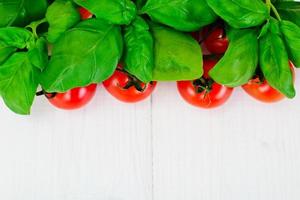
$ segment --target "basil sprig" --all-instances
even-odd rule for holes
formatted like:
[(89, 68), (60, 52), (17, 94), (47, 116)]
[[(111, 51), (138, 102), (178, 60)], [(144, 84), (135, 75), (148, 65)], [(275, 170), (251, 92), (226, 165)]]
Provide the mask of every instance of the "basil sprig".
[(286, 50), (283, 38), (282, 39), (279, 23), (276, 19), (271, 18), (269, 22), (270, 24), (267, 31), (265, 35), (260, 38), (260, 66), (263, 73), (266, 79), (271, 86), (278, 90), (289, 98), (293, 98), (295, 95), (295, 90), (293, 84), (293, 76), (289, 66), (289, 61), (288, 54)]
[[(292, 73), (289, 66), (289, 59), (300, 68), (300, 26), (300, 2), (284, 0), (183, 0), (103, 0), (99, 1), (93, 0), (5, 0), (0, 5), (0, 57), (0, 94), (7, 106), (17, 114), (29, 114), (39, 84), (47, 92), (64, 92), (74, 88), (102, 82), (111, 76), (120, 62), (128, 73), (146, 83), (153, 81), (168, 81), (191, 80), (199, 78), (203, 75), (202, 62), (202, 52), (198, 43), (186, 32), (197, 31), (206, 25), (214, 23), (220, 17), (226, 24), (226, 32), (230, 42), (228, 50), (209, 74), (218, 83), (232, 87), (236, 87), (247, 83), (255, 74), (258, 67), (270, 85), (288, 97), (292, 99), (295, 95)], [(95, 15), (92, 19), (81, 21), (78, 9), (81, 5)], [(49, 44), (54, 48), (48, 53)]]
[[(16, 113), (21, 114), (29, 114), (31, 106), (33, 102), (38, 85), (38, 78), (40, 73), (40, 69), (32, 64), (33, 59), (30, 60), (30, 56), (29, 51), (36, 47), (37, 42), (34, 37), (34, 34), (26, 29), (13, 27), (6, 28), (0, 28), (0, 53), (1, 57), (0, 72), (0, 93), (5, 103), (10, 109)], [(23, 50), (30, 50), (26, 51)]]

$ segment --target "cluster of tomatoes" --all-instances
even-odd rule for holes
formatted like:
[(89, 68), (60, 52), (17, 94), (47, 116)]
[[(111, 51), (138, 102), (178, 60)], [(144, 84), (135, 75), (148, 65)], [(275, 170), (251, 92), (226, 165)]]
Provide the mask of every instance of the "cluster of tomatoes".
[[(205, 28), (201, 31), (193, 33), (191, 34), (199, 43), (203, 48), (205, 53), (203, 67), (204, 65), (204, 74), (200, 79), (189, 81), (177, 81), (177, 87), (180, 94), (189, 104), (202, 108), (214, 108), (223, 105), (230, 97), (234, 89), (219, 84), (215, 82), (209, 77), (208, 73), (216, 64), (228, 48), (229, 42), (223, 27), (221, 24), (216, 24)], [(113, 75), (107, 80), (103, 82), (105, 89), (113, 96), (119, 100), (128, 103), (135, 103), (143, 100), (150, 96), (154, 90), (158, 82), (143, 83), (136, 78), (123, 70), (122, 64), (119, 64), (117, 69)], [(97, 88), (97, 84), (93, 84), (86, 87), (75, 88), (65, 93), (44, 94), (49, 99), (50, 103), (59, 108), (69, 110), (81, 108), (89, 102), (94, 97)], [(272, 88), (264, 78), (259, 70), (254, 77), (246, 84), (241, 87), (249, 94), (249, 95), (262, 102), (271, 103), (280, 101), (285, 98), (283, 94)], [(91, 18), (93, 14), (82, 8), (79, 9), (82, 19)], [(293, 63), (290, 63), (291, 69), (295, 75)]]

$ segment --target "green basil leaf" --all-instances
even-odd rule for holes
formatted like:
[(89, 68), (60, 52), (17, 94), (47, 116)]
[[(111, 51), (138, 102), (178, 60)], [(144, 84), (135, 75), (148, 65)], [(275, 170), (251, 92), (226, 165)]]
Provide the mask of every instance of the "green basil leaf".
[(283, 19), (288, 20), (293, 22), (299, 26), (300, 26), (300, 2), (286, 1), (284, 2), (279, 2), (275, 4), (275, 6), (277, 9), (280, 15)]
[(138, 9), (140, 9), (146, 4), (147, 0), (135, 0), (135, 3)]
[(25, 52), (18, 52), (9, 57), (4, 64), (0, 65), (0, 93), (6, 105), (14, 112), (20, 114), (30, 114), (30, 109), (32, 105), (38, 85), (37, 78), (36, 78), (38, 73), (36, 68), (32, 66)]
[(162, 26), (152, 24), (151, 28), (154, 38), (154, 53), (155, 62), (153, 72), (153, 80), (160, 81), (169, 81), (192, 80), (197, 79), (203, 75), (203, 70), (202, 51), (200, 46), (197, 41), (192, 38), (189, 34), (185, 34), (181, 32)]
[(152, 72), (154, 65), (154, 44), (152, 36), (149, 30), (148, 24), (139, 16), (130, 26), (126, 27), (125, 32), (125, 64), (124, 69), (136, 77), (140, 80), (144, 82), (148, 82), (152, 81)]
[(36, 67), (42, 71), (43, 71), (46, 66), (47, 66), (48, 58), (48, 45), (46, 39), (45, 39), (42, 37), (37, 40), (33, 48), (28, 51), (28, 55), (29, 59), (32, 64), (32, 65)]
[(270, 21), (268, 20), (266, 24), (261, 28), (260, 35), (259, 33), (258, 39), (262, 37), (268, 33), (270, 25)]
[(130, 0), (103, 0), (99, 1), (91, 0), (74, 0), (74, 2), (90, 11), (92, 13), (98, 18), (101, 18), (106, 20), (114, 24), (130, 24), (132, 20), (136, 17), (137, 11), (137, 9), (134, 3)]
[(257, 26), (261, 24), (269, 18), (269, 14), (268, 9), (266, 5), (263, 1), (259, 0), (206, 0), (209, 5), (214, 11), (216, 13), (223, 19), (231, 26), (235, 28), (247, 28)]
[(289, 61), (288, 56), (283, 39), (281, 37), (281, 32), (278, 21), (272, 18), (270, 21), (270, 27), (268, 32), (265, 36), (260, 38), (260, 66), (263, 73), (266, 79), (271, 86), (276, 89), (289, 98), (293, 98), (295, 95), (295, 91), (293, 83), (293, 76), (289, 66)]
[(10, 56), (17, 50), (17, 48), (9, 46), (8, 46), (4, 44), (0, 41), (0, 64), (1, 64)]
[(293, 23), (288, 21), (286, 21), (282, 20), (280, 26), (281, 24), (281, 30), (283, 34), (285, 42), (289, 55), (289, 57), (296, 66), (296, 67), (300, 68), (300, 34), (299, 36), (300, 31), (300, 27)]
[(48, 37), (48, 42), (53, 43), (66, 31), (77, 24), (80, 20), (80, 15), (77, 9), (73, 3), (71, 1), (67, 0), (56, 0), (55, 2), (50, 5), (48, 9), (46, 14), (46, 18), (49, 24)]
[(46, 0), (24, 0), (25, 2), (25, 7), (27, 11), (27, 15), (30, 19), (30, 21), (33, 21), (41, 19), (43, 17), (45, 17), (45, 15), (48, 5), (48, 1)]
[(225, 85), (231, 87), (236, 87), (244, 84), (248, 82), (252, 77), (257, 67), (258, 61), (258, 49), (257, 30), (247, 29), (240, 30), (231, 28), (228, 32), (228, 35), (230, 42), (228, 49), (225, 54), (222, 58), (217, 64), (209, 73), (213, 80), (220, 84)]
[(202, 27), (206, 25), (210, 24), (215, 21), (217, 17), (207, 4), (205, 0), (148, 0), (145, 6), (143, 7), (141, 12), (147, 14), (151, 17), (153, 21), (161, 23), (172, 27), (178, 30), (183, 31), (187, 31), (189, 32), (198, 30)]
[(11, 25), (20, 26), (24, 26), (31, 22), (32, 21), (40, 19), (44, 17), (48, 4), (47, 0), (4, 0), (0, 1), (0, 14), (1, 12), (0, 21), (0, 27), (11, 26)]
[(0, 28), (0, 43), (6, 46), (15, 47), (19, 49), (23, 49), (30, 46), (33, 41), (34, 41), (34, 37), (32, 33), (29, 31), (23, 28), (13, 27), (8, 27), (4, 28)]
[(52, 56), (47, 67), (44, 71), (41, 78), (41, 83), (44, 89), (48, 92), (65, 92), (73, 88), (85, 86), (94, 83), (99, 83), (111, 76), (116, 68), (119, 60), (122, 55), (122, 50), (123, 46), (121, 32), (119, 27), (106, 23), (100, 19), (90, 19), (81, 22), (78, 25), (64, 33), (54, 45), (53, 47)]
[(22, 12), (25, 13), (24, 4), (24, 0), (1, 0), (0, 3), (0, 14), (1, 12), (0, 19), (0, 27), (3, 27), (12, 25), (17, 18)]
[(6, 27), (8, 28), (0, 28), (0, 64), (1, 64), (13, 53), (18, 49), (23, 49), (28, 47), (33, 43), (34, 37), (33, 39), (33, 34), (27, 30), (22, 28), (10, 27)]

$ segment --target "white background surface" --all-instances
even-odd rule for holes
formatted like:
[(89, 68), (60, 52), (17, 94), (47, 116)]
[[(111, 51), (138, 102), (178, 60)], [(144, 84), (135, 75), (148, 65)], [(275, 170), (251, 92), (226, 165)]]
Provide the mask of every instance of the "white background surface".
[[(138, 105), (129, 105), (117, 102), (100, 86), (96, 97), (89, 106), (82, 110), (73, 112), (66, 112), (53, 109), (44, 98), (37, 99), (30, 117), (20, 117), (10, 112), (0, 102), (0, 198), (4, 200), (300, 200), (300, 93), (295, 100), (288, 100), (275, 105), (267, 105), (256, 102), (249, 97), (240, 89), (236, 90), (230, 101), (222, 108), (210, 111), (201, 110), (191, 107), (181, 100), (173, 83), (164, 83), (159, 85), (152, 98)], [(298, 91), (300, 91), (298, 78)]]

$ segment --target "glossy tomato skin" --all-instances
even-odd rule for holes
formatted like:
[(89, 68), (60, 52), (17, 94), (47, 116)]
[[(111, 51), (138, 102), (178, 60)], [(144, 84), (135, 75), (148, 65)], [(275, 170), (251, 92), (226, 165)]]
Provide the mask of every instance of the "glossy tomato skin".
[(177, 86), (181, 96), (190, 104), (197, 107), (208, 109), (215, 108), (220, 106), (224, 104), (230, 97), (234, 89), (215, 83), (212, 84), (212, 88), (210, 92), (206, 93), (206, 91), (199, 93), (196, 92), (195, 87), (192, 81), (181, 81), (177, 83)]
[[(227, 37), (225, 33), (225, 30), (221, 27), (215, 26), (217, 27), (212, 27), (211, 30), (208, 28), (204, 28), (202, 32), (202, 37), (205, 38), (203, 42), (204, 42), (204, 46), (208, 49), (207, 50), (213, 54), (224, 54), (228, 48), (229, 44), (228, 38)], [(209, 34), (208, 35), (208, 36), (205, 35)]]
[(79, 10), (80, 15), (82, 20), (88, 19), (93, 17), (93, 14), (91, 13), (86, 9), (82, 7), (80, 7)]
[(258, 78), (250, 80), (247, 84), (246, 84), (242, 86), (242, 87), (244, 91), (255, 99), (262, 102), (267, 103), (275, 103), (280, 101), (284, 99), (285, 98), (283, 94), (271, 87), (265, 79), (263, 82), (260, 82), (260, 79)]
[[(256, 78), (251, 79), (248, 83), (242, 86), (242, 87), (244, 91), (255, 99), (261, 102), (268, 103), (275, 103), (283, 100), (285, 97), (284, 95), (275, 89), (270, 86), (266, 80), (261, 81), (259, 77), (254, 77)], [(294, 80), (295, 78), (295, 73), (294, 66), (290, 61), (290, 67), (293, 74)]]
[[(219, 84), (215, 82), (212, 83), (209, 89), (210, 90), (197, 91), (197, 86), (195, 85), (195, 81), (178, 81), (177, 84), (178, 90), (183, 99), (190, 104), (197, 107), (208, 109), (215, 108), (220, 106), (224, 104), (230, 97), (232, 95), (233, 89)], [(204, 74), (202, 78), (209, 80), (210, 78), (208, 74), (209, 70), (213, 68), (215, 66), (216, 62), (217, 61), (211, 60), (204, 60)]]
[(92, 84), (86, 87), (81, 87), (73, 89), (65, 93), (47, 94), (46, 95), (50, 103), (54, 106), (61, 109), (68, 110), (72, 110), (81, 108), (90, 102), (91, 100), (94, 96), (96, 92), (97, 86), (97, 84)]
[(117, 99), (123, 102), (128, 103), (134, 103), (139, 102), (145, 99), (150, 96), (156, 87), (157, 83), (158, 82), (152, 82), (147, 84), (139, 82), (140, 86), (144, 90), (140, 91), (133, 85), (128, 88), (126, 87), (132, 80), (132, 79), (127, 73), (119, 69), (115, 71), (115, 72), (110, 78), (103, 82), (103, 84), (107, 91), (113, 96)]

